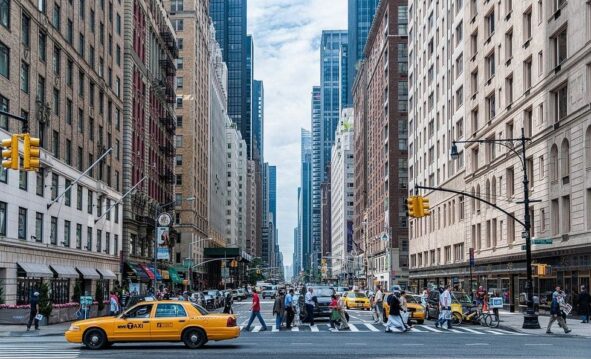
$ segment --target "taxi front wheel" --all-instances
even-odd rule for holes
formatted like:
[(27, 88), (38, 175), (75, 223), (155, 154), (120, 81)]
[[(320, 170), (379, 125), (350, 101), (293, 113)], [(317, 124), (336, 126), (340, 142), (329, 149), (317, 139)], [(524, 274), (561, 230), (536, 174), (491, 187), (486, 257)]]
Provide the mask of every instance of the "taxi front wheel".
[(185, 331), (183, 337), (183, 341), (186, 346), (191, 349), (196, 349), (202, 347), (207, 341), (205, 332), (201, 329), (197, 328), (190, 328)]
[(84, 334), (83, 342), (87, 348), (94, 350), (102, 349), (108, 344), (107, 339), (105, 334), (102, 330), (98, 329), (90, 329)]

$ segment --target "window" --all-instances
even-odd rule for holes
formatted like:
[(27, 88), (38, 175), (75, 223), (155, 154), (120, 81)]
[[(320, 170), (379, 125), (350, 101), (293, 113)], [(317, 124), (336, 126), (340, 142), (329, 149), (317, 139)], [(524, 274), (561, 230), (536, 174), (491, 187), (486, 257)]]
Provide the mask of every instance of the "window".
[(46, 62), (47, 58), (47, 34), (41, 31), (39, 33), (38, 46), (39, 58), (42, 62)]
[(52, 21), (52, 26), (58, 30), (59, 31), (60, 30), (61, 18), (61, 8), (58, 4), (54, 2), (53, 6)]
[(462, 43), (463, 37), (463, 22), (461, 22), (456, 26), (455, 30), (456, 46), (458, 46)]
[(173, 27), (175, 31), (179, 32), (183, 31), (184, 25), (184, 21), (181, 19), (176, 19), (174, 20), (173, 21)]
[(77, 209), (81, 211), (82, 210), (83, 196), (83, 188), (81, 185), (77, 185), (77, 190), (76, 194), (77, 200)]
[(19, 171), (19, 188), (22, 190), (27, 191), (28, 187), (28, 172), (26, 171)]
[(524, 66), (523, 64), (524, 72), (524, 91), (525, 91), (529, 90), (532, 86), (532, 59), (530, 56), (528, 59), (524, 61)]
[[(7, 112), (9, 111), (9, 100), (3, 96), (0, 95), (0, 109)], [(6, 130), (8, 130), (8, 117), (4, 115), (0, 115), (0, 128), (2, 128)], [(4, 168), (0, 166), (0, 168), (4, 169)]]
[(66, 40), (71, 46), (73, 43), (73, 21), (70, 19), (68, 19), (67, 22)]
[(59, 75), (61, 71), (61, 49), (56, 45), (54, 45), (53, 56), (53, 61), (52, 65), (54, 74)]
[(463, 72), (463, 54), (460, 54), (456, 60), (455, 62), (456, 74), (456, 80)]
[(510, 76), (506, 78), (505, 83), (505, 101), (507, 106), (513, 103), (513, 78), (512, 73)]
[(535, 179), (534, 174), (534, 162), (533, 158), (529, 158), (526, 160), (527, 172), (529, 189), (532, 190), (534, 186)]
[(524, 39), (523, 40), (525, 44), (524, 46), (527, 47), (528, 43), (528, 42), (532, 37), (532, 11), (531, 6), (523, 15), (523, 35)]
[(176, 165), (178, 166), (182, 166), (183, 162), (182, 157), (182, 155), (176, 155)]
[(93, 239), (92, 240), (93, 234), (93, 229), (90, 227), (88, 227), (87, 230), (87, 239), (85, 249), (88, 251), (92, 251), (92, 247)]
[(525, 136), (527, 137), (531, 137), (532, 135), (533, 121), (533, 112), (531, 107), (524, 111), (524, 128)]
[(74, 67), (73, 60), (69, 58), (68, 58), (67, 62), (66, 77), (66, 84), (70, 87), (72, 87), (73, 81), (73, 76)]
[(475, 107), (471, 112), (472, 131), (473, 135), (474, 134), (479, 130), (478, 108), (479, 107)]
[(475, 95), (478, 91), (478, 68), (476, 68), (471, 74), (471, 85), (472, 95)]
[(59, 183), (59, 178), (57, 174), (53, 173), (52, 174), (51, 193), (51, 199), (52, 201), (56, 199), (58, 195)]
[(567, 117), (567, 112), (568, 88), (566, 83), (564, 85), (557, 89), (551, 92), (552, 100), (553, 98), (554, 114), (555, 122), (558, 122), (562, 120)]
[(506, 193), (508, 198), (509, 198), (513, 197), (514, 193), (514, 167), (510, 167), (506, 169)]
[(508, 244), (512, 244), (515, 240), (515, 219), (513, 218), (514, 214), (515, 213), (511, 213), (512, 216), (507, 216), (507, 240)]
[(487, 121), (490, 121), (494, 119), (496, 115), (496, 102), (494, 90), (486, 99), (486, 109)]
[(556, 67), (563, 63), (567, 57), (567, 29), (565, 28), (561, 30), (555, 35), (551, 38), (551, 42), (554, 56), (553, 61), (554, 66)]
[(6, 236), (7, 212), (7, 203), (3, 202), (0, 202), (0, 236)]
[(22, 14), (21, 23), (21, 41), (25, 48), (30, 48), (30, 30), (31, 26), (30, 21), (31, 21), (29, 16), (24, 13)]
[(493, 9), (485, 18), (486, 32), (487, 38), (493, 35), (495, 31), (495, 16), (494, 11)]
[(4, 26), (5, 28), (9, 29), (10, 25), (10, 0), (0, 0), (0, 25)]
[(87, 210), (88, 214), (93, 214), (93, 193), (91, 190), (87, 190)]
[(23, 92), (28, 93), (29, 93), (29, 66), (27, 63), (23, 62), (21, 64), (20, 88)]
[(110, 254), (110, 234), (111, 233), (107, 232), (105, 234), (105, 251), (103, 251), (107, 254)]
[(507, 62), (513, 57), (513, 29), (510, 29), (505, 35), (505, 58)]
[(162, 318), (181, 317), (185, 317), (187, 316), (186, 312), (183, 307), (179, 304), (158, 304), (155, 315), (155, 318)]
[(19, 206), (18, 215), (18, 239), (25, 240), (26, 240), (27, 234), (27, 209), (20, 207)]
[(44, 217), (42, 213), (36, 212), (35, 223), (35, 241), (38, 242), (42, 243), (43, 241), (43, 217)]
[(560, 157), (560, 169), (561, 177), (564, 185), (569, 183), (570, 167), (570, 156), (569, 143), (567, 139), (564, 139), (561, 144)]
[(494, 76), (496, 72), (495, 61), (495, 54), (494, 49), (485, 59), (486, 68), (487, 80), (488, 80)]
[(474, 59), (478, 51), (478, 49), (480, 45), (478, 42), (478, 31), (475, 31), (471, 36), (470, 42), (471, 46), (471, 53), (472, 59)]
[(102, 250), (102, 231), (99, 229), (97, 229), (96, 246), (96, 251), (100, 253)]
[(177, 148), (181, 148), (183, 145), (183, 136), (181, 135), (177, 135), (175, 139), (175, 147)]
[(51, 219), (50, 234), (50, 244), (55, 245), (57, 245), (58, 229), (58, 221), (57, 217), (53, 217), (52, 215)]
[(472, 172), (476, 172), (478, 169), (478, 164), (479, 166), (478, 159), (479, 151), (478, 147), (476, 147), (472, 149)]
[(183, 11), (183, 0), (171, 0), (171, 12)]
[(571, 207), (570, 196), (567, 195), (562, 197), (562, 206), (561, 210), (562, 216), (562, 232), (560, 233), (569, 233), (571, 230)]
[(10, 50), (4, 43), (0, 42), (0, 75), (5, 76), (3, 77), (9, 78), (10, 68)]
[(43, 168), (40, 168), (36, 173), (36, 194), (39, 196), (43, 197), (44, 195), (44, 186), (45, 188), (44, 179), (44, 173)]
[(77, 224), (76, 227), (76, 247), (77, 249), (81, 249), (82, 247), (82, 226), (81, 224)]

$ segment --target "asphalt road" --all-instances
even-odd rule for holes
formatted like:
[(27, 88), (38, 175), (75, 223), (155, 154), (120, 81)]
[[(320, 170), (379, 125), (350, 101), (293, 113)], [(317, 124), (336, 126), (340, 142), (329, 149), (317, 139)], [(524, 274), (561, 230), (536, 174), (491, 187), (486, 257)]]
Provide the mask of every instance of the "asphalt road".
[[(272, 301), (263, 301), (263, 315), (270, 329), (265, 332), (256, 332), (258, 321), (252, 327), (254, 332), (243, 331), (239, 339), (223, 342), (210, 342), (201, 350), (187, 350), (181, 343), (137, 344), (116, 344), (112, 348), (98, 352), (67, 343), (60, 337), (18, 338), (0, 338), (0, 358), (143, 358), (208, 358), (315, 358), (344, 357), (353, 355), (371, 358), (389, 358), (402, 356), (416, 358), (589, 358), (591, 347), (588, 339), (574, 336), (556, 336), (525, 335), (520, 333), (473, 326), (460, 326), (451, 331), (436, 330), (431, 322), (415, 326), (415, 330), (407, 333), (383, 333), (383, 326), (373, 324), (368, 312), (350, 311), (352, 331), (329, 332), (327, 321), (319, 321), (315, 330), (305, 324), (299, 325), (297, 331), (273, 330), (274, 321), (271, 316)], [(250, 303), (236, 303), (235, 308), (239, 325), (244, 325), (248, 318)]]

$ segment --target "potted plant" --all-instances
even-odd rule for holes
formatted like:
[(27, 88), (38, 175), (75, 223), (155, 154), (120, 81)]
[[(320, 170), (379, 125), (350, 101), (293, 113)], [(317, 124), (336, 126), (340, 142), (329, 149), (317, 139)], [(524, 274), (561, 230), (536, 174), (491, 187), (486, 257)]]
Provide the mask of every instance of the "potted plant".
[(42, 325), (47, 325), (48, 321), (53, 309), (53, 305), (51, 301), (50, 294), (50, 288), (48, 283), (45, 282), (41, 284), (39, 291), (39, 313), (43, 315), (43, 320), (39, 323)]

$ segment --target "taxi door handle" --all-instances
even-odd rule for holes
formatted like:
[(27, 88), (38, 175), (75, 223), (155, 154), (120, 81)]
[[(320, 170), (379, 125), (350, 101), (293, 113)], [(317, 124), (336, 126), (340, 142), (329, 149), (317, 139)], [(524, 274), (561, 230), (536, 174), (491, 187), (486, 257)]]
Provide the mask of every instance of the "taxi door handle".
[(143, 321), (143, 323), (149, 323), (149, 321)]
[(180, 323), (184, 323), (186, 321), (184, 320), (179, 320)]

